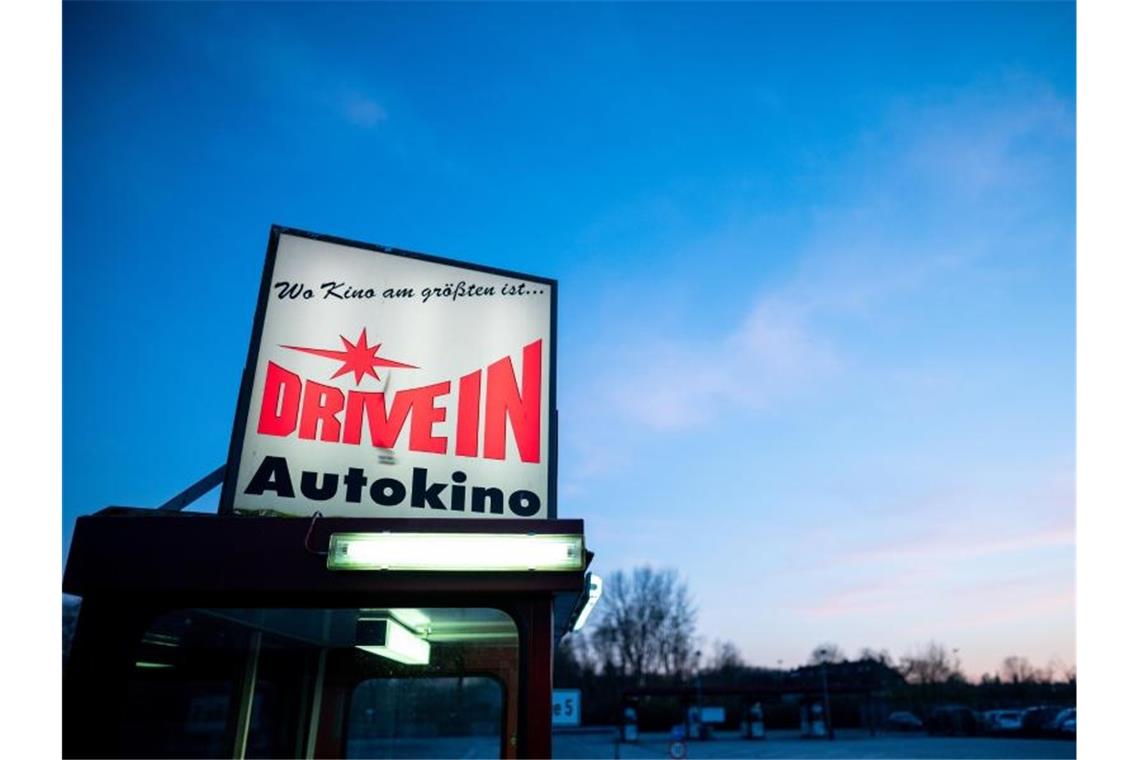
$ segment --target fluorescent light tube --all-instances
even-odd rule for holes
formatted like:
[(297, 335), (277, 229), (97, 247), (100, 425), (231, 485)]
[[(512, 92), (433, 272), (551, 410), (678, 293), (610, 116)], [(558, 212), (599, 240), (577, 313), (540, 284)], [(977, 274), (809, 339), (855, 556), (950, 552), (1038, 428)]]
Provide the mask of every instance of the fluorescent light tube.
[(332, 570), (461, 571), (581, 571), (584, 567), (584, 548), (582, 535), (556, 534), (396, 533), (334, 533), (330, 538), (327, 567)]

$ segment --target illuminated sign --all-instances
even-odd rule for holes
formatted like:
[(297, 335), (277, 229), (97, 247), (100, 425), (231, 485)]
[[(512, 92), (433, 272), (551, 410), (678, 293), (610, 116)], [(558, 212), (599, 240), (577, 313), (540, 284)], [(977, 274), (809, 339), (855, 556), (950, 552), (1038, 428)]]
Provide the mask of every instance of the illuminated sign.
[(387, 517), (554, 518), (554, 320), (556, 283), (552, 280), (276, 227), (271, 236), (221, 500), (221, 511), (264, 514)]

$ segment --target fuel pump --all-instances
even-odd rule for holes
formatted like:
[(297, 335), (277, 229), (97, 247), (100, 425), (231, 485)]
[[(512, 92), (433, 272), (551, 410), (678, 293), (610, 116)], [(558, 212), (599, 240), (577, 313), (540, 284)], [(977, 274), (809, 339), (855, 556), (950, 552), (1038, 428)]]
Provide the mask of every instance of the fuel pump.
[(765, 730), (762, 704), (758, 702), (752, 704), (745, 714), (743, 721), (743, 731), (745, 738), (752, 739), (761, 738), (765, 738)]
[(636, 709), (632, 706), (626, 706), (623, 711), (623, 718), (621, 736), (623, 742), (631, 743), (638, 741), (638, 731), (637, 714)]

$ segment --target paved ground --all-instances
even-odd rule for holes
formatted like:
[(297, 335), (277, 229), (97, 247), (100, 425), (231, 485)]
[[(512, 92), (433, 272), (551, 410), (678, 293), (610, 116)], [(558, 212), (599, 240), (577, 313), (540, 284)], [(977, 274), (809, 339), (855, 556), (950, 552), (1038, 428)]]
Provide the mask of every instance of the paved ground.
[[(1024, 758), (1076, 758), (1076, 742), (1069, 740), (969, 737), (931, 737), (924, 734), (889, 734), (872, 737), (862, 731), (839, 731), (835, 741), (801, 738), (798, 732), (773, 732), (764, 740), (747, 741), (733, 737), (724, 737), (702, 742), (689, 742), (686, 746), (688, 758), (790, 758), (818, 759), (839, 758), (895, 759), (910, 758), (921, 760), (943, 758), (949, 759)], [(615, 744), (616, 731), (555, 732), (553, 748), (554, 757), (568, 760), (574, 758), (622, 758), (628, 760), (640, 760), (646, 758), (668, 758), (669, 734), (643, 734), (636, 744)]]

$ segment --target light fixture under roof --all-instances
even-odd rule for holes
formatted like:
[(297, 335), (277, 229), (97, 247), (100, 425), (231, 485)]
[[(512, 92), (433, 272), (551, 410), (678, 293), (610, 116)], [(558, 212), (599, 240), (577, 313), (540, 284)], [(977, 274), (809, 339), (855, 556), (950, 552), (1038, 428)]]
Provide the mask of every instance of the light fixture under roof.
[(431, 647), (430, 643), (418, 637), (393, 618), (386, 616), (362, 617), (357, 621), (356, 644), (357, 648), (407, 665), (425, 665), (429, 663)]
[(333, 533), (330, 538), (327, 566), (330, 570), (451, 571), (582, 571), (585, 565), (583, 537), (579, 535), (559, 534), (418, 533)]

